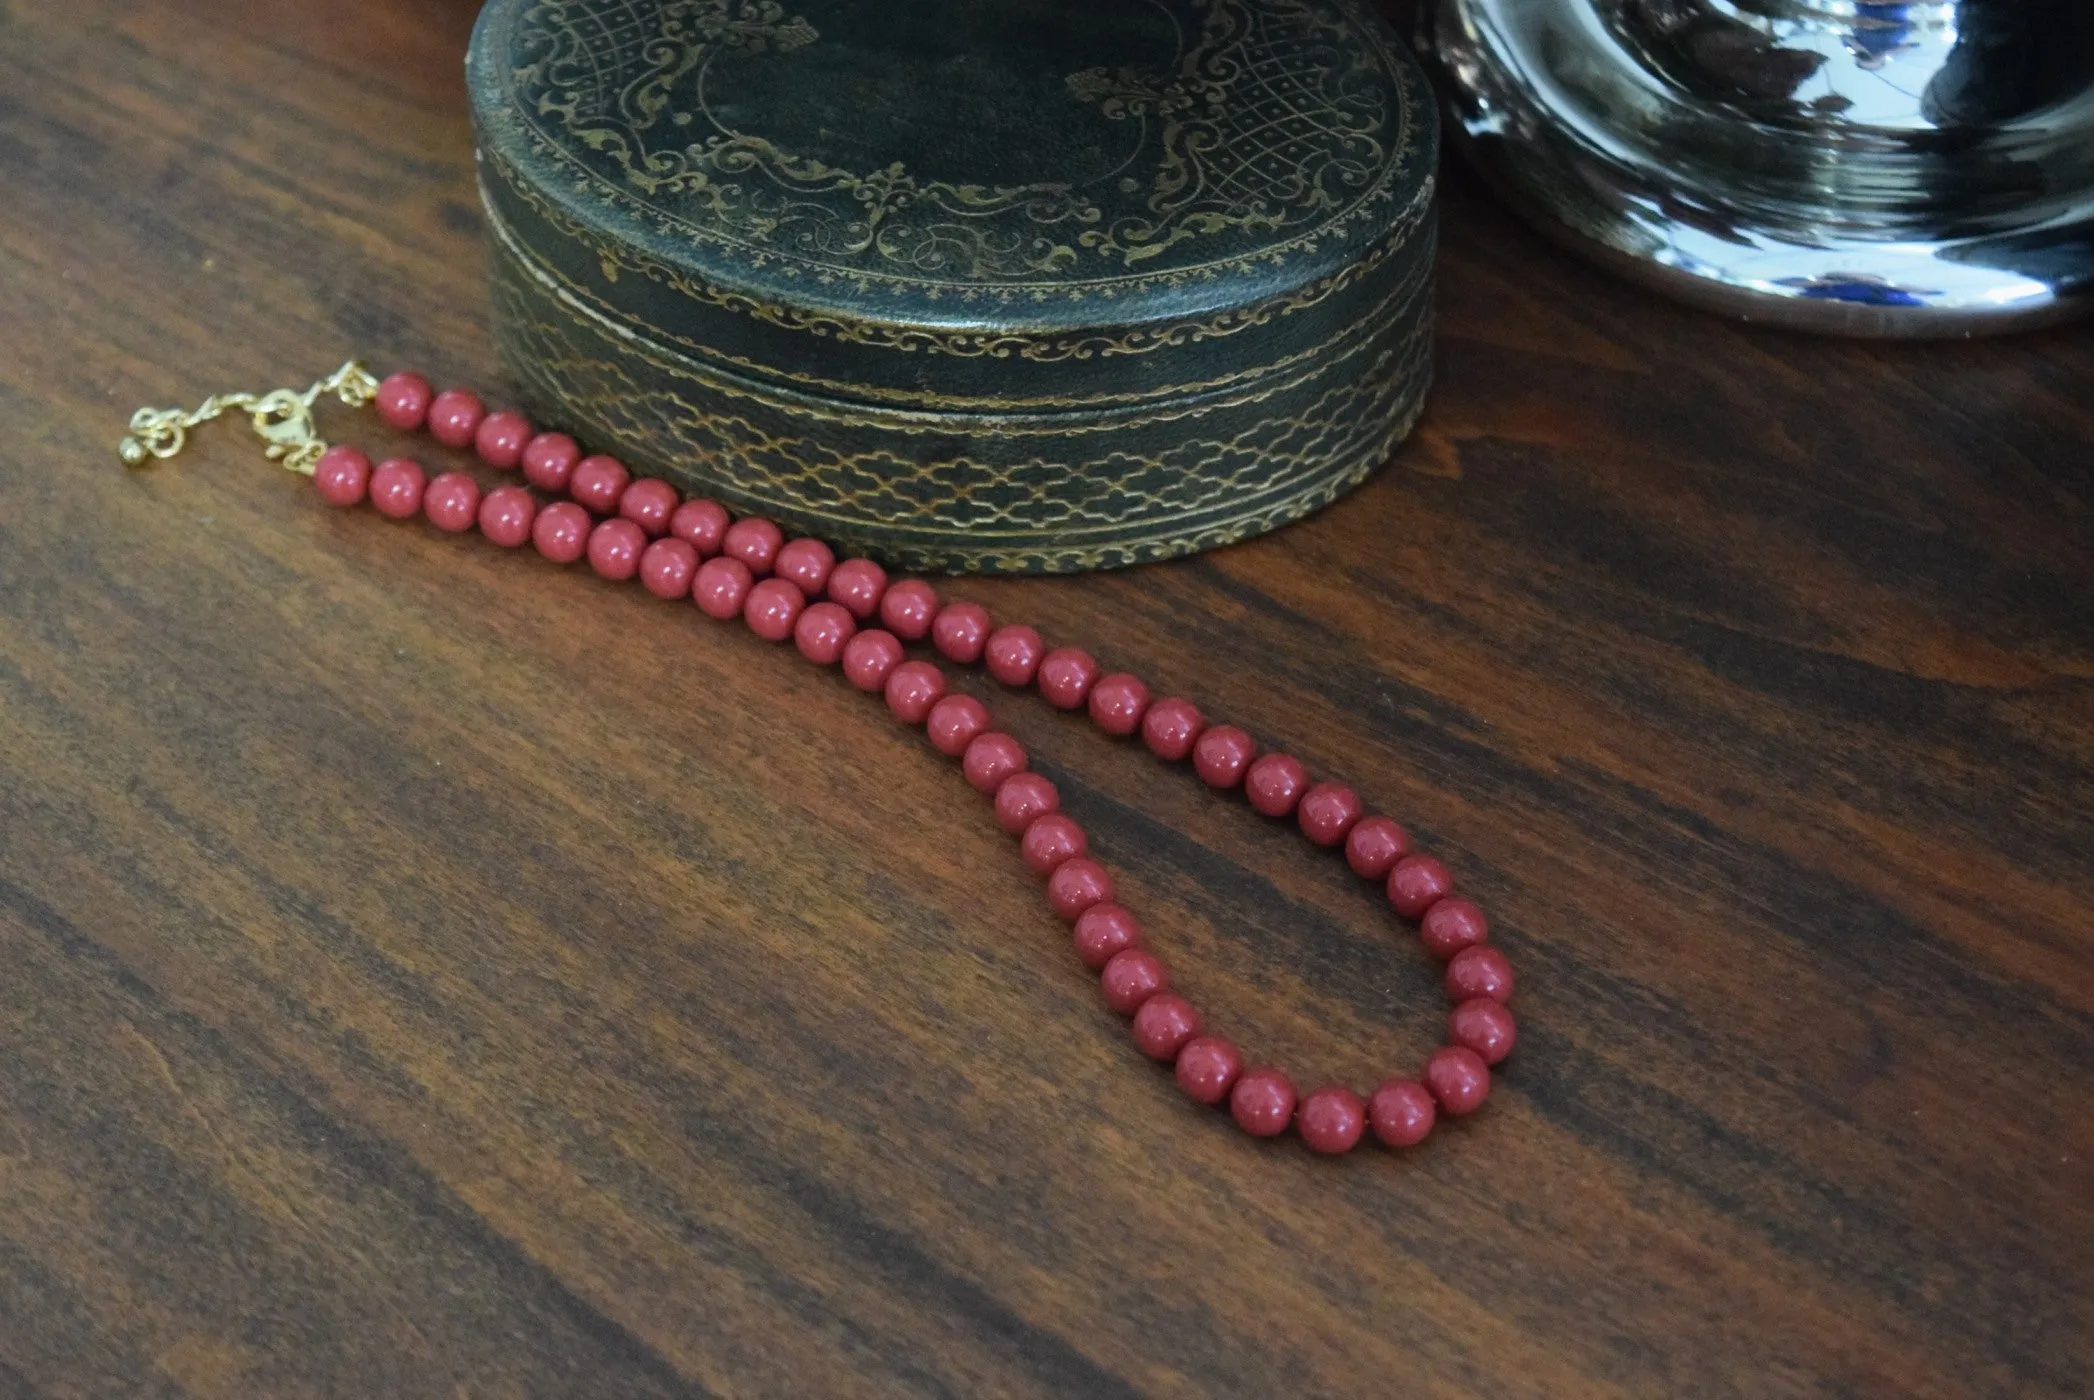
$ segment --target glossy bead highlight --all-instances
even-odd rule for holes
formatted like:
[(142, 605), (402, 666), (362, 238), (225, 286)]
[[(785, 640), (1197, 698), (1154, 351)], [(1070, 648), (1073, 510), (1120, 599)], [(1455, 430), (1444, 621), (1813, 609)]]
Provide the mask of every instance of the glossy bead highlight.
[(1029, 762), (1025, 749), (1012, 736), (994, 731), (976, 737), (964, 751), (962, 763), (963, 775), (970, 786), (985, 794), (993, 794), (1009, 776), (1026, 770)]
[(753, 582), (748, 569), (740, 561), (720, 556), (705, 561), (699, 568), (693, 584), (692, 597), (697, 607), (708, 616), (723, 621), (739, 616)]
[(745, 623), (753, 633), (765, 641), (780, 643), (793, 636), (798, 618), (805, 605), (804, 595), (792, 583), (774, 578), (765, 578), (752, 585), (745, 600), (742, 612)]
[(671, 514), (669, 533), (693, 545), (702, 560), (719, 553), (729, 522), (728, 512), (717, 502), (703, 498), (686, 501)]
[(583, 455), (574, 439), (562, 433), (539, 433), (525, 445), (520, 464), (523, 476), (531, 485), (550, 494), (565, 494), (574, 469)]
[(434, 391), (428, 380), (418, 374), (399, 372), (387, 377), (379, 386), (375, 400), (376, 411), (382, 420), (395, 429), (404, 432), (418, 432), (425, 426), (428, 412), (434, 398)]
[(552, 562), (563, 565), (572, 563), (582, 557), (586, 549), (591, 527), (589, 514), (577, 504), (563, 501), (551, 503), (538, 511), (532, 526), (532, 540), (540, 554)]
[(890, 584), (881, 598), (879, 613), (883, 625), (907, 642), (919, 641), (928, 635), (939, 610), (939, 599), (935, 590), (922, 579), (903, 579)]
[(430, 434), (447, 447), (463, 449), (472, 445), (480, 425), (486, 415), (484, 404), (477, 396), (463, 390), (451, 389), (436, 395), (429, 407), (426, 424)]
[(1514, 989), (1515, 979), (1510, 963), (1497, 948), (1487, 945), (1468, 947), (1457, 953), (1448, 964), (1444, 984), (1450, 999), (1457, 1003), (1481, 997), (1501, 1002), (1508, 1001)]
[(534, 429), (528, 419), (518, 412), (506, 410), (486, 414), (475, 430), (473, 445), (476, 455), (489, 466), (506, 471), (518, 469), (525, 449), (534, 436)]
[(1116, 891), (1114, 879), (1103, 866), (1086, 856), (1078, 856), (1059, 863), (1049, 874), (1046, 893), (1050, 906), (1063, 921), (1072, 924), (1089, 908), (1112, 901)]
[(680, 493), (669, 482), (656, 478), (642, 478), (629, 484), (619, 498), (618, 513), (640, 527), (651, 539), (668, 533), (672, 518), (681, 501)]
[(1352, 828), (1361, 818), (1363, 810), (1360, 800), (1351, 788), (1339, 783), (1326, 781), (1314, 784), (1301, 796), (1296, 812), (1297, 820), (1304, 834), (1317, 846), (1334, 847), (1345, 841)]
[(884, 694), (890, 711), (904, 723), (916, 725), (925, 723), (934, 706), (945, 697), (948, 686), (944, 673), (931, 662), (906, 661), (895, 667), (886, 680)]
[(770, 574), (778, 552), (784, 545), (783, 531), (773, 521), (760, 517), (745, 517), (729, 526), (722, 543), (722, 552), (730, 557), (737, 558), (748, 567), (753, 575), (764, 576)]
[(1351, 869), (1364, 879), (1385, 880), (1395, 863), (1412, 852), (1410, 837), (1403, 827), (1388, 817), (1376, 814), (1363, 817), (1353, 825), (1346, 838), (1346, 860)]
[(1082, 708), (1099, 673), (1098, 662), (1087, 652), (1077, 647), (1060, 647), (1042, 657), (1037, 670), (1037, 683), (1041, 696), (1051, 705), (1064, 711)]
[(1401, 1149), (1415, 1146), (1430, 1134), (1437, 1116), (1437, 1103), (1424, 1085), (1416, 1081), (1391, 1079), (1379, 1086), (1367, 1100), (1368, 1121), (1377, 1139), (1390, 1149)]
[(1201, 1017), (1195, 1008), (1182, 997), (1170, 992), (1161, 992), (1144, 1001), (1133, 1015), (1130, 1033), (1138, 1049), (1152, 1060), (1169, 1063), (1175, 1060), (1184, 1046), (1198, 1035), (1202, 1027)]
[(460, 533), (473, 527), (478, 515), (482, 494), (478, 483), (467, 473), (454, 471), (441, 474), (428, 484), (423, 495), (423, 513), (434, 526), (448, 533)]
[(366, 498), (373, 467), (367, 455), (352, 446), (337, 445), (328, 448), (316, 462), (313, 477), (315, 491), (326, 504), (340, 508), (354, 507)]
[(1487, 998), (1477, 998), (1458, 1004), (1450, 1014), (1448, 1025), (1449, 1043), (1470, 1049), (1488, 1065), (1498, 1064), (1511, 1053), (1517, 1038), (1515, 1018), (1501, 1002)]
[(1472, 1050), (1461, 1046), (1448, 1046), (1434, 1053), (1427, 1061), (1422, 1078), (1441, 1110), (1454, 1117), (1466, 1116), (1481, 1106), (1490, 1090), (1490, 1071), (1483, 1059)]
[(1172, 762), (1181, 761), (1193, 753), (1195, 744), (1205, 728), (1205, 720), (1198, 708), (1189, 701), (1179, 697), (1172, 697), (1152, 702), (1144, 714), (1141, 727), (1144, 743), (1159, 758)]
[(1484, 943), (1488, 935), (1488, 922), (1481, 909), (1466, 898), (1451, 896), (1439, 899), (1426, 910), (1420, 921), (1420, 939), (1432, 955), (1443, 960), (1450, 959), (1465, 949)]
[(1017, 772), (1003, 779), (995, 790), (994, 809), (997, 822), (1009, 835), (1018, 835), (1035, 819), (1059, 808), (1058, 791), (1051, 782), (1039, 774), (1028, 772)]
[(1079, 958), (1087, 969), (1100, 970), (1118, 954), (1140, 944), (1141, 926), (1133, 914), (1117, 903), (1102, 902), (1087, 909), (1079, 916), (1072, 930), (1072, 939)]
[(1197, 1102), (1208, 1105), (1218, 1104), (1228, 1096), (1242, 1070), (1242, 1057), (1234, 1043), (1220, 1037), (1201, 1035), (1190, 1040), (1181, 1047), (1176, 1057), (1174, 1076), (1181, 1090)]
[(1115, 954), (1100, 971), (1100, 990), (1108, 1006), (1118, 1014), (1131, 1017), (1146, 1000), (1168, 989), (1170, 979), (1164, 965), (1152, 954), (1143, 949), (1135, 948)]
[(393, 459), (380, 464), (371, 475), (369, 490), (371, 503), (380, 514), (395, 520), (409, 519), (419, 513), (426, 485), (426, 474), (419, 464), (407, 459)]
[(1014, 623), (997, 629), (987, 638), (984, 653), (986, 667), (993, 677), (1005, 686), (1022, 687), (1031, 684), (1045, 651), (1044, 644), (1038, 632), (1029, 626)]
[(599, 576), (611, 581), (626, 581), (637, 575), (646, 544), (646, 536), (639, 526), (624, 518), (610, 518), (597, 523), (591, 531), (587, 543), (587, 557), (591, 567)]
[(1116, 737), (1129, 736), (1140, 728), (1150, 703), (1148, 687), (1137, 677), (1126, 673), (1115, 673), (1101, 677), (1090, 687), (1086, 703), (1090, 717), (1100, 730)]
[(887, 585), (887, 575), (879, 565), (868, 559), (852, 558), (840, 562), (831, 570), (826, 587), (828, 597), (847, 609), (862, 624), (876, 615)]
[(586, 509), (600, 515), (613, 514), (631, 479), (629, 470), (615, 458), (600, 454), (586, 457), (576, 465), (569, 479), (568, 493), (572, 499)]
[(1453, 889), (1452, 877), (1440, 862), (1430, 856), (1410, 855), (1399, 860), (1390, 870), (1386, 887), (1388, 900), (1401, 916), (1414, 920), (1422, 919), (1430, 907)]
[(903, 660), (904, 652), (900, 642), (891, 634), (879, 628), (856, 632), (845, 645), (842, 660), (842, 669), (847, 679), (860, 690), (876, 693), (883, 692), (888, 677)]
[(926, 721), (927, 736), (938, 751), (952, 757), (963, 756), (976, 737), (988, 731), (990, 718), (986, 707), (972, 697), (961, 695), (948, 695), (934, 705)]
[(1292, 1081), (1278, 1069), (1260, 1068), (1241, 1073), (1233, 1087), (1229, 1099), (1231, 1114), (1245, 1132), (1256, 1137), (1272, 1137), (1284, 1133), (1293, 1120), (1297, 1096)]
[(1021, 858), (1035, 875), (1044, 878), (1063, 862), (1085, 856), (1088, 850), (1088, 838), (1082, 827), (1064, 813), (1052, 812), (1037, 818), (1026, 827), (1021, 838)]
[(837, 664), (841, 660), (845, 647), (857, 629), (855, 619), (839, 605), (825, 601), (812, 604), (803, 610), (795, 626), (795, 644), (800, 653), (815, 664), (825, 666)]
[(487, 493), (480, 505), (478, 521), (482, 535), (494, 544), (504, 548), (518, 548), (531, 539), (538, 507), (535, 499), (526, 489), (512, 485), (499, 487)]
[(1349, 1089), (1333, 1085), (1314, 1090), (1300, 1101), (1296, 1117), (1297, 1133), (1311, 1150), (1327, 1156), (1349, 1152), (1360, 1141), (1366, 1126), (1366, 1109), (1360, 1098)]
[(976, 604), (965, 602), (953, 602), (942, 607), (933, 622), (933, 643), (940, 653), (957, 664), (972, 665), (981, 658), (992, 629), (991, 617), (986, 609)]
[(667, 601), (689, 596), (699, 563), (697, 552), (688, 542), (671, 537), (652, 540), (641, 557), (640, 574), (643, 585), (652, 596)]
[(1290, 754), (1268, 753), (1255, 760), (1246, 771), (1243, 783), (1252, 809), (1268, 817), (1284, 817), (1291, 814), (1308, 786), (1308, 776), (1304, 765)]
[(1204, 730), (1193, 747), (1194, 768), (1199, 777), (1211, 787), (1224, 790), (1235, 787), (1241, 782), (1256, 753), (1256, 745), (1246, 732), (1233, 726), (1220, 725)]

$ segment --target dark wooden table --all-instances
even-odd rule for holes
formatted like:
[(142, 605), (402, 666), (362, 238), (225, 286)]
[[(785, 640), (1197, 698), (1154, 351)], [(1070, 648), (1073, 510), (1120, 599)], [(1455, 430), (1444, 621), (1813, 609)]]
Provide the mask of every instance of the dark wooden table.
[[(470, 6), (10, 0), (0, 22), (0, 1393), (44, 1395), (2084, 1396), (2094, 1341), (2094, 353), (2086, 328), (1993, 343), (1869, 347), (1738, 328), (1652, 300), (1559, 254), (1449, 172), (1439, 388), (1418, 436), (1358, 495), (1280, 536), (1205, 558), (1108, 577), (964, 584), (959, 590), (1192, 694), (1409, 820), (1489, 908), (1520, 973), (1521, 1044), (1488, 1108), (1407, 1157), (1252, 1143), (1133, 1052), (976, 795), (878, 705), (742, 632), (527, 558), (317, 506), (231, 427), (151, 472), (126, 473), (111, 450), (132, 407), (310, 379), (349, 354), (494, 383), (460, 65)], [(1435, 1044), (1444, 1010), (1426, 959), (1338, 863), (1073, 719), (1003, 707), (1105, 850), (1192, 994), (1263, 1057), (1363, 1085)]]

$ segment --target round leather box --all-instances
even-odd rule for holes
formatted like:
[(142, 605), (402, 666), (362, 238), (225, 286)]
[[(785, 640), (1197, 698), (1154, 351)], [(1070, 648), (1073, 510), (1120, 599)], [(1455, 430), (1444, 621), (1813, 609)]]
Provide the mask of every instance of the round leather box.
[(477, 27), (468, 63), (490, 235), (495, 327), (506, 365), (535, 413), (686, 487), (916, 570), (1023, 572), (1109, 567), (1190, 552), (1268, 530), (1324, 505), (1371, 473), (1414, 422), (1429, 380), (1436, 115), (1423, 77), (1384, 19), (1357, 0), (532, 0), (492, 0)]

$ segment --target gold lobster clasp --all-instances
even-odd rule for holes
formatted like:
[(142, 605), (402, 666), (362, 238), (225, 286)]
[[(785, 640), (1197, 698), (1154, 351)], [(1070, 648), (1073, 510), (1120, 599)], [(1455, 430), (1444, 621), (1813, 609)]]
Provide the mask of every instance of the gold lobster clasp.
[(309, 476), (329, 445), (318, 433), (313, 409), (320, 396), (331, 393), (346, 406), (359, 407), (373, 400), (379, 383), (359, 362), (351, 361), (305, 390), (279, 389), (260, 394), (238, 392), (211, 396), (196, 410), (142, 408), (132, 417), (129, 434), (118, 447), (123, 463), (134, 468), (174, 456), (186, 446), (188, 430), (236, 409), (248, 412), (253, 430), (264, 442), (266, 455), (289, 469)]

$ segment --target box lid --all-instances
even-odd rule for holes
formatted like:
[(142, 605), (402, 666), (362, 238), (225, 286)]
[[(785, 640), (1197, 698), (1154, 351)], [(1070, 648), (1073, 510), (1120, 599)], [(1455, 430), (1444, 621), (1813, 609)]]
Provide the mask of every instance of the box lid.
[(1384, 20), (1354, 0), (607, 0), (491, 0), (474, 35), (468, 70), (493, 235), (544, 269), (580, 307), (726, 373), (832, 398), (956, 412), (1084, 411), (1240, 387), (1312, 354), (1358, 317), (1376, 270), (1429, 225), (1437, 126), (1425, 80)]

